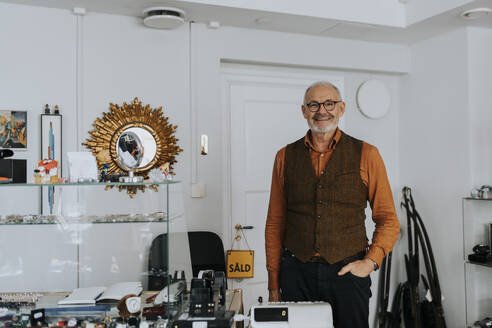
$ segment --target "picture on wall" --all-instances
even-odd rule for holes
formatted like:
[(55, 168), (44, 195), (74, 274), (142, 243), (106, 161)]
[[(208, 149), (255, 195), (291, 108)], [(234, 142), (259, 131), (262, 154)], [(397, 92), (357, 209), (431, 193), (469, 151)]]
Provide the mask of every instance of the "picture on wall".
[[(62, 116), (55, 114), (41, 114), (41, 159), (54, 159), (58, 164), (58, 176), (62, 177)], [(42, 213), (46, 215), (50, 215), (54, 213), (54, 208), (58, 201), (59, 195), (55, 195), (55, 188), (52, 186), (42, 188)]]
[(62, 116), (50, 114), (51, 115), (41, 114), (41, 146), (42, 150), (41, 159), (55, 159), (58, 163), (61, 168), (62, 142), (61, 138), (62, 130)]
[(27, 111), (20, 111), (0, 110), (0, 148), (27, 149)]

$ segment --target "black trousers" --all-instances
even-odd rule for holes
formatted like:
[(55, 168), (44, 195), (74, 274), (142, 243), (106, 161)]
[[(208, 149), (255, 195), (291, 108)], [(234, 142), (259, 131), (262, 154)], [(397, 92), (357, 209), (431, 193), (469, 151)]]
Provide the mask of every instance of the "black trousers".
[(372, 295), (370, 290), (371, 282), (371, 277), (361, 278), (349, 273), (342, 276), (337, 275), (338, 271), (348, 262), (339, 262), (334, 264), (314, 262), (303, 262), (299, 260), (289, 251), (283, 251), (280, 273), (280, 285), (282, 301), (320, 301), (329, 302), (332, 307), (334, 323), (335, 328), (368, 328), (369, 303), (369, 299)]

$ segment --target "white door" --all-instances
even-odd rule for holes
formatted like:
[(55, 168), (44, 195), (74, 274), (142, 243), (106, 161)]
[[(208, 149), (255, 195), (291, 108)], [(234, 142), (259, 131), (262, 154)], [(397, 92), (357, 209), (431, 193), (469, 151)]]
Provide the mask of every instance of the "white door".
[[(225, 235), (226, 244), (235, 234), (234, 225), (239, 224), (246, 226), (253, 226), (253, 230), (244, 230), (248, 244), (255, 251), (254, 266), (254, 278), (230, 281), (230, 288), (242, 288), (244, 292), (244, 307), (247, 314), (251, 305), (256, 303), (260, 295), (266, 303), (268, 298), (264, 232), (269, 199), (272, 170), (276, 152), (284, 146), (304, 136), (308, 128), (301, 112), (301, 107), (306, 87), (315, 81), (320, 80), (320, 76), (292, 75), (274, 76), (256, 75), (249, 72), (223, 71), (225, 110), (230, 119), (228, 130), (230, 135), (230, 174), (228, 178), (230, 183), (229, 209), (230, 217)], [(332, 82), (342, 90), (344, 79), (337, 77), (325, 77), (324, 79)], [(241, 249), (247, 249), (246, 243), (241, 239)]]

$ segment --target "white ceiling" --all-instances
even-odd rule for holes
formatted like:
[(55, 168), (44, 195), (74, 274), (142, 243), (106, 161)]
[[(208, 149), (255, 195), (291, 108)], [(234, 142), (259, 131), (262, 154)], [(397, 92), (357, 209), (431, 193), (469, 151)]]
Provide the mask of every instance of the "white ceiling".
[(221, 25), (298, 33), (371, 41), (410, 44), (422, 39), (428, 38), (446, 31), (465, 26), (475, 26), (492, 28), (492, 15), (476, 21), (462, 19), (459, 15), (464, 10), (477, 7), (492, 7), (492, 0), (330, 0), (188, 0), (0, 0), (1, 2), (59, 8), (72, 10), (75, 6), (85, 8), (88, 14), (98, 12), (141, 17), (143, 8), (157, 5), (177, 7), (186, 11), (186, 20), (203, 23), (218, 21)]

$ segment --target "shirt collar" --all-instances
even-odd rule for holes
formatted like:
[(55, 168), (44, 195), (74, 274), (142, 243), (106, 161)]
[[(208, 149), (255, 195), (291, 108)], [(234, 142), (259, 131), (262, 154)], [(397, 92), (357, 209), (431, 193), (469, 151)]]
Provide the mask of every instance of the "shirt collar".
[[(341, 130), (337, 127), (336, 131), (333, 138), (332, 139), (329, 146), (329, 149), (332, 150), (335, 148), (338, 143), (340, 139), (342, 134)], [(312, 134), (311, 130), (308, 130), (304, 139), (304, 142), (306, 146), (307, 147), (314, 151), (317, 151), (312, 142)]]

